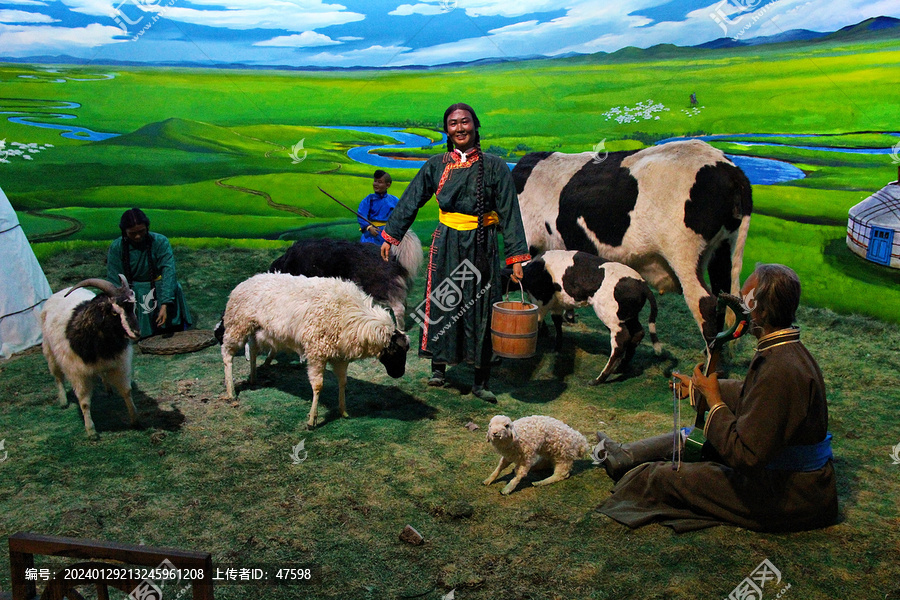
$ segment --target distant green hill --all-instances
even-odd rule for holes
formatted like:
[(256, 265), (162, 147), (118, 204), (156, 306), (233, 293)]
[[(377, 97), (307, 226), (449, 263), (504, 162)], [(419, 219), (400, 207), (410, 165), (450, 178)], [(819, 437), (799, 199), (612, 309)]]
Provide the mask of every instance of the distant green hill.
[(163, 121), (148, 124), (130, 133), (103, 141), (97, 144), (110, 145), (136, 146), (152, 148), (171, 148), (189, 152), (235, 154), (240, 155), (265, 153), (274, 149), (272, 144), (240, 135), (227, 128), (202, 122), (176, 118), (170, 118)]
[(855, 25), (848, 26), (815, 41), (819, 42), (840, 41), (863, 41), (889, 39), (900, 39), (900, 19), (882, 16), (867, 19)]

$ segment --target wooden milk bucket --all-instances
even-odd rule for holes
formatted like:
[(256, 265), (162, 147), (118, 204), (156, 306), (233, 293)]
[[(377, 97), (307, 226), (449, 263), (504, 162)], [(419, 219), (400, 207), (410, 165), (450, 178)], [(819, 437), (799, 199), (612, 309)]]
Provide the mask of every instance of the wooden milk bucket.
[(491, 330), (493, 352), (499, 356), (507, 358), (528, 358), (534, 356), (536, 352), (538, 325), (538, 309), (536, 305), (525, 302), (524, 290), (520, 281), (520, 288), (522, 292), (522, 302), (510, 301), (507, 294), (507, 300), (493, 303)]

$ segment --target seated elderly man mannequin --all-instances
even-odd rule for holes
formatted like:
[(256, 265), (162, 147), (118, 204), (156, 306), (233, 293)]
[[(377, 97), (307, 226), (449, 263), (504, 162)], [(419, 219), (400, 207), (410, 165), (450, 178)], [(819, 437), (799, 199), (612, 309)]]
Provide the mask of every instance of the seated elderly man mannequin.
[(601, 432), (593, 454), (617, 483), (611, 496), (599, 511), (632, 528), (656, 521), (682, 532), (726, 523), (760, 531), (806, 530), (834, 524), (838, 511), (834, 469), (832, 464), (824, 381), (816, 361), (800, 341), (799, 329), (792, 326), (800, 295), (800, 283), (794, 271), (782, 265), (759, 265), (747, 280), (741, 292), (751, 309), (751, 331), (759, 342), (745, 380), (718, 380), (716, 373), (705, 377), (698, 366), (691, 378), (679, 375), (679, 388), (703, 395), (710, 409), (704, 429), (707, 440), (702, 462), (682, 463), (677, 471), (669, 461), (673, 452), (673, 433), (628, 444), (618, 444)]

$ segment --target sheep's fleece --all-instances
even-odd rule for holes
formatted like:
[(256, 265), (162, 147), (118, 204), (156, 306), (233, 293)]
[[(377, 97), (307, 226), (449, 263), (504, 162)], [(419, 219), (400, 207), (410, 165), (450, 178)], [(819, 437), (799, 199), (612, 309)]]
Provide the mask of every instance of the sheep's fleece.
[(498, 415), (491, 419), (487, 434), (487, 439), (502, 457), (495, 471), (482, 483), (489, 486), (508, 465), (514, 464), (514, 477), (500, 493), (507, 495), (512, 492), (533, 466), (543, 459), (553, 463), (554, 472), (550, 477), (534, 483), (535, 486), (543, 486), (568, 478), (572, 466), (574, 461), (585, 456), (589, 450), (588, 442), (584, 436), (561, 421), (548, 416), (532, 416), (521, 418), (513, 422), (508, 416)]
[[(251, 369), (250, 382), (255, 380), (255, 362), (258, 347), (274, 350), (291, 350), (308, 360), (307, 370), (313, 392), (313, 400), (307, 425), (311, 428), (316, 425), (318, 404), (326, 364), (331, 363), (339, 382), (339, 409), (342, 416), (348, 416), (345, 406), (346, 371), (350, 361), (378, 356), (392, 378), (404, 374), (408, 341), (406, 335), (395, 331), (393, 319), (385, 308), (373, 305), (372, 299), (351, 282), (329, 278), (307, 277), (268, 273), (256, 275), (238, 285), (230, 294), (223, 319), (222, 355), (225, 368), (226, 397), (235, 398), (232, 364), (233, 356), (249, 341)], [(396, 355), (386, 356), (391, 349), (397, 350)], [(399, 336), (403, 343), (395, 342)]]

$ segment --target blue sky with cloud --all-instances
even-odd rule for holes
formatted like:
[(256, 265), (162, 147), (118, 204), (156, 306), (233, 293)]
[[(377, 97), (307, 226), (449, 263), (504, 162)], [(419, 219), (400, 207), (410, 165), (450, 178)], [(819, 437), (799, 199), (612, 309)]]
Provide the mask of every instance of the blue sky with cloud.
[(648, 47), (660, 43), (695, 45), (735, 33), (752, 20), (753, 13), (764, 10), (764, 16), (742, 35), (749, 37), (772, 35), (793, 29), (832, 31), (877, 15), (900, 17), (900, 4), (895, 0), (655, 0), (550, 2), (545, 0), (348, 0), (341, 3), (315, 0), (0, 0), (0, 58), (67, 55), (89, 60), (123, 60), (143, 62), (180, 62), (329, 67), (390, 67), (529, 56), (556, 56), (572, 53), (612, 52), (626, 46)]

